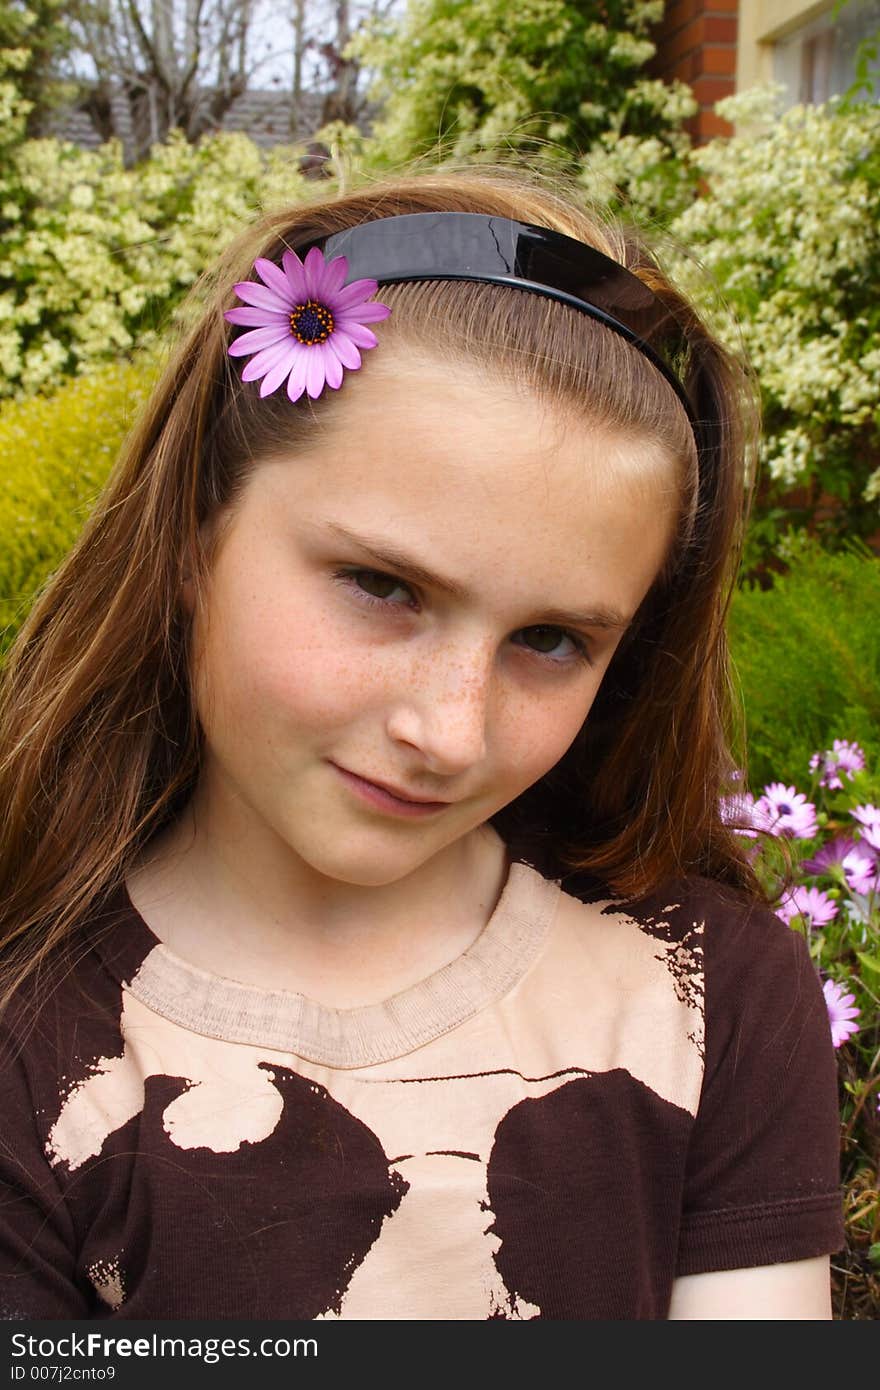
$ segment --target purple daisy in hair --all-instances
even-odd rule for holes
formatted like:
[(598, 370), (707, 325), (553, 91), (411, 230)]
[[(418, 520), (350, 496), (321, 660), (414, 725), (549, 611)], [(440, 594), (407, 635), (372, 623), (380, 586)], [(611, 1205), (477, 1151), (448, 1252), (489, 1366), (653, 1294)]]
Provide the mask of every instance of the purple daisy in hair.
[(836, 837), (821, 848), (809, 859), (802, 861), (801, 867), (809, 873), (819, 875), (843, 874), (850, 889), (860, 893), (868, 892), (876, 883), (876, 868), (873, 856), (862, 848), (861, 843), (850, 837)]
[(808, 839), (813, 838), (818, 832), (815, 806), (808, 802), (805, 795), (797, 792), (795, 786), (787, 787), (781, 783), (772, 783), (764, 787), (764, 793), (755, 804), (755, 813), (762, 818), (763, 825), (772, 835)]
[(802, 885), (797, 885), (782, 896), (776, 915), (789, 924), (795, 915), (801, 916), (811, 928), (825, 925), (837, 915), (838, 909), (837, 904), (825, 893), (814, 887), (807, 888)]
[(864, 754), (858, 744), (844, 740), (835, 739), (831, 750), (814, 754), (809, 761), (809, 769), (812, 773), (821, 767), (820, 785), (830, 789), (838, 789), (843, 787), (839, 773), (843, 772), (850, 780), (857, 771), (863, 770), (865, 766)]
[(850, 1020), (860, 1015), (860, 1009), (852, 1007), (856, 999), (852, 993), (843, 993), (844, 987), (829, 979), (824, 982), (823, 991), (828, 1011), (834, 1048), (839, 1047), (853, 1034), (859, 1031), (859, 1026)]
[(286, 379), (288, 399), (296, 402), (304, 392), (316, 399), (326, 385), (338, 390), (343, 378), (343, 367), (354, 371), (361, 366), (360, 349), (374, 348), (379, 340), (365, 324), (386, 319), (391, 311), (388, 306), (368, 301), (378, 287), (374, 279), (360, 279), (344, 285), (349, 263), (344, 255), (326, 262), (320, 248), (312, 247), (302, 262), (294, 250), (284, 250), (281, 269), (267, 258), (257, 257), (254, 267), (263, 284), (244, 280), (233, 287), (246, 306), (225, 311), (226, 321), (251, 328), (228, 346), (229, 356), (254, 355), (242, 370), (242, 381), (261, 379), (260, 397), (273, 393)]

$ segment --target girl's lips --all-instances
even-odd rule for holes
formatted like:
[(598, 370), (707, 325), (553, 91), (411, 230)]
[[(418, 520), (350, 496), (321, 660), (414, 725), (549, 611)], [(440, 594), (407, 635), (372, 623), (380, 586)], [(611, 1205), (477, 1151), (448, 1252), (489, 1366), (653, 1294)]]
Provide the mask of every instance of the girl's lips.
[(445, 802), (415, 802), (403, 799), (389, 792), (375, 783), (369, 781), (333, 763), (332, 765), (355, 792), (375, 806), (399, 815), (410, 816), (422, 816), (435, 813), (449, 804)]

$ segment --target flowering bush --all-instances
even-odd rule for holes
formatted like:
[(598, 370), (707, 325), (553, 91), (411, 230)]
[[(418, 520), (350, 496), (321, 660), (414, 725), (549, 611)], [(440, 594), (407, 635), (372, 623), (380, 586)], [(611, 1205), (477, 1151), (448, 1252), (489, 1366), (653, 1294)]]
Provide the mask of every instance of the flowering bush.
[(374, 18), (353, 41), (350, 51), (375, 74), (371, 96), (382, 105), (370, 158), (393, 168), (415, 157), (493, 159), (511, 151), (537, 152), (553, 164), (573, 162), (604, 133), (613, 131), (636, 141), (649, 136), (653, 147), (667, 150), (691, 143), (681, 132), (681, 119), (697, 110), (693, 95), (682, 82), (666, 83), (648, 77), (645, 67), (657, 50), (650, 31), (662, 16), (663, 4), (655, 0), (608, 0), (601, 7), (576, 0), (524, 0), (512, 7), (507, 0), (412, 0), (401, 14)]
[(168, 315), (219, 250), (262, 208), (299, 199), (308, 187), (298, 171), (293, 151), (282, 146), (263, 151), (245, 135), (224, 132), (191, 146), (177, 130), (165, 143), (154, 146), (149, 159), (135, 169), (124, 168), (120, 143), (113, 140), (92, 151), (50, 138), (13, 143), (6, 155), (0, 193), (0, 395), (33, 393), (101, 362), (156, 343)]
[[(22, 98), (15, 75), (26, 68), (29, 60), (29, 50), (24, 47), (12, 48), (0, 48), (0, 151), (6, 157), (10, 149), (23, 139), (28, 116), (33, 104)], [(0, 192), (4, 192), (4, 172), (0, 167)]]
[[(880, 110), (875, 102), (848, 108), (835, 99), (822, 106), (797, 106), (782, 114), (775, 108), (777, 88), (753, 89), (716, 104), (717, 113), (738, 123), (735, 138), (714, 140), (687, 156), (704, 180), (703, 192), (672, 223), (671, 230), (718, 280), (728, 311), (710, 305), (718, 327), (734, 347), (744, 343), (759, 378), (763, 396), (766, 468), (770, 484), (762, 504), (763, 544), (775, 544), (780, 528), (792, 515), (776, 515), (772, 505), (797, 485), (813, 489), (801, 520), (813, 519), (830, 534), (869, 535), (880, 526), (880, 311), (872, 268), (880, 258)], [(690, 260), (682, 258), (674, 265), (679, 278), (705, 300), (706, 284)], [(842, 504), (833, 516), (816, 518), (816, 505), (824, 492)], [(761, 534), (753, 529), (753, 548)]]
[(747, 841), (757, 875), (776, 906), (777, 916), (804, 935), (823, 983), (833, 1046), (838, 1049), (843, 1138), (841, 1175), (846, 1192), (847, 1251), (833, 1260), (835, 1268), (845, 1260), (855, 1316), (875, 1317), (880, 1309), (880, 1201), (876, 1170), (880, 1123), (880, 790), (880, 772), (868, 772), (863, 751), (854, 741), (837, 739), (831, 748), (815, 752), (804, 770), (812, 775), (806, 791), (779, 783), (767, 784), (757, 798), (741, 783), (722, 803), (723, 818)]

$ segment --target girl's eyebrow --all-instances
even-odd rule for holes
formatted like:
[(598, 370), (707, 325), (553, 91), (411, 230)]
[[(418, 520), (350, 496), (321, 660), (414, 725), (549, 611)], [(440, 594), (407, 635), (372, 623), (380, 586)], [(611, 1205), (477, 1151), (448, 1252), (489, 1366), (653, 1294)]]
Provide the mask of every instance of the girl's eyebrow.
[[(340, 524), (332, 521), (325, 521), (326, 528), (342, 540), (361, 550), (374, 561), (388, 566), (421, 585), (436, 588), (463, 602), (471, 601), (472, 595), (469, 590), (456, 581), (436, 574), (426, 568), (388, 539), (355, 534)], [(544, 610), (543, 623), (564, 626), (601, 628), (625, 630), (633, 620), (608, 607), (599, 607), (586, 611), (574, 611), (558, 609)]]

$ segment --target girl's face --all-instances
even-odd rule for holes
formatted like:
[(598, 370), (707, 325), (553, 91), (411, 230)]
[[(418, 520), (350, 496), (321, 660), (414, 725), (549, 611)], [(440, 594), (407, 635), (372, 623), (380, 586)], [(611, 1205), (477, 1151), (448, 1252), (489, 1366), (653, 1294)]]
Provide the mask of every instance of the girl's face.
[[(584, 722), (617, 645), (661, 566), (671, 537), (677, 496), (672, 465), (654, 449), (563, 418), (520, 389), (487, 379), (485, 373), (394, 350), (347, 377), (326, 435), (309, 454), (258, 460), (215, 563), (204, 608), (193, 619), (194, 687), (205, 738), (205, 761), (196, 797), (212, 825), (254, 863), (279, 865), (366, 887), (396, 882), (476, 828), (543, 776), (566, 752)], [(418, 818), (396, 814), (362, 797), (341, 770), (447, 804)], [(376, 557), (393, 549), (413, 562)], [(415, 565), (438, 578), (413, 575)]]

